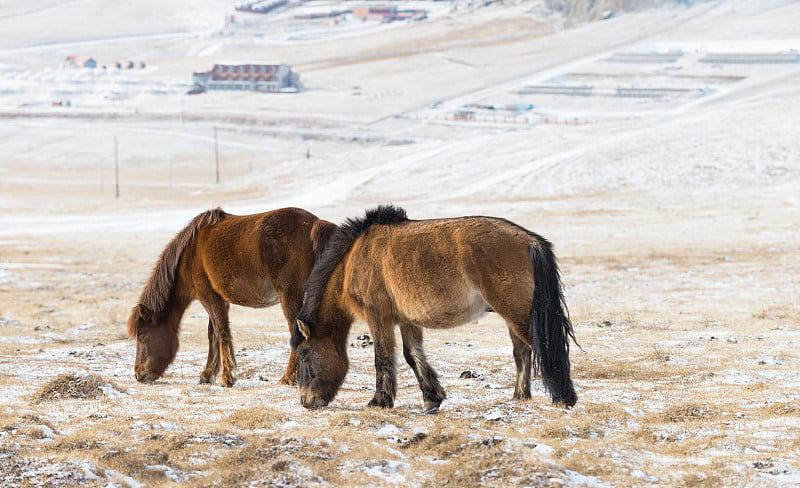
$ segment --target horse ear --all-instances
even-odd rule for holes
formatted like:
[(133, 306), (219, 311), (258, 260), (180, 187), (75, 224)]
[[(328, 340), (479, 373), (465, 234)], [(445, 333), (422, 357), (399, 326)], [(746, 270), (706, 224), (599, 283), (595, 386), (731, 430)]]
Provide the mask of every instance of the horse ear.
[(150, 322), (152, 317), (151, 311), (148, 308), (141, 304), (136, 304), (135, 311), (139, 316), (143, 322)]
[(149, 322), (151, 315), (149, 309), (141, 304), (137, 304), (131, 311), (127, 325), (127, 333), (132, 338), (136, 338), (138, 333), (139, 325), (143, 323)]
[(297, 323), (298, 329), (305, 339), (308, 340), (310, 337), (310, 330), (307, 324), (303, 321), (299, 319), (297, 319)]

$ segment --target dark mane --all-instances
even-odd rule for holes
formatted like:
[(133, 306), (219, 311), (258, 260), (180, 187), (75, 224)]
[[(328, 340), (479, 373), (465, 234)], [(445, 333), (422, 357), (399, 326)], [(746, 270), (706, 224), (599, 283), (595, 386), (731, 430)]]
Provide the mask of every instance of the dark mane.
[(173, 287), (178, 264), (183, 251), (189, 243), (193, 240), (198, 229), (205, 226), (212, 225), (225, 219), (230, 216), (219, 207), (218, 208), (204, 212), (194, 217), (190, 223), (176, 235), (163, 251), (154, 267), (149, 279), (140, 296), (138, 303), (143, 306), (153, 314), (158, 314), (167, 307), (171, 291)]
[(314, 326), (318, 309), (327, 284), (336, 267), (341, 261), (349, 250), (354, 241), (374, 224), (386, 225), (408, 221), (405, 209), (391, 205), (381, 205), (375, 208), (367, 210), (363, 218), (349, 218), (342, 224), (335, 229), (322, 254), (316, 263), (308, 279), (302, 307), (297, 318), (304, 321), (310, 328)]

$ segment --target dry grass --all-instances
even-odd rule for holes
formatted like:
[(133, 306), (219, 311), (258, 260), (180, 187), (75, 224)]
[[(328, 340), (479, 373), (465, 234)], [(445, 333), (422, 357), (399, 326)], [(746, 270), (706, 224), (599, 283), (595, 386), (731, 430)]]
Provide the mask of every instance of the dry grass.
[(263, 479), (267, 477), (277, 485), (299, 486), (316, 480), (315, 470), (325, 470), (334, 466), (327, 466), (329, 462), (339, 457), (338, 447), (331, 442), (315, 439), (290, 436), (269, 436), (251, 439), (246, 445), (217, 459), (214, 465), (216, 475), (202, 484), (202, 486), (240, 486)]
[[(418, 414), (419, 392), (401, 359), (398, 365), (403, 376), (397, 409), (365, 409), (374, 375), (370, 351), (351, 350), (351, 375), (331, 408), (308, 412), (297, 405), (297, 389), (258, 380), (257, 376), (279, 377), (285, 364), (280, 361), (263, 363), (258, 353), (285, 348), (284, 322), (279, 309), (234, 311), (236, 344), (247, 351), (239, 357), (240, 367), (253, 373), (233, 390), (195, 384), (205, 358), (205, 316), (186, 317), (182, 354), (167, 376), (152, 386), (135, 384), (130, 369), (133, 346), (116, 323), (70, 332), (88, 321), (69, 307), (59, 332), (69, 340), (48, 344), (15, 344), (18, 360), (56, 368), (30, 384), (10, 375), (0, 385), (28, 402), (12, 401), (0, 414), (0, 434), (4, 452), (19, 460), (14, 477), (35, 485), (24, 473), (50, 466), (80, 474), (84, 462), (100, 480), (111, 481), (117, 472), (151, 486), (223, 486), (272, 484), (286, 486), (571, 486), (569, 470), (619, 486), (732, 486), (742, 480), (762, 480), (795, 470), (794, 455), (800, 445), (794, 433), (800, 423), (796, 391), (790, 386), (778, 388), (773, 377), (788, 377), (798, 358), (784, 332), (794, 323), (791, 306), (774, 306), (760, 320), (773, 324), (759, 332), (760, 340), (746, 332), (755, 313), (736, 318), (709, 310), (689, 317), (629, 309), (589, 316), (572, 312), (584, 352), (574, 348), (573, 366), (580, 399), (574, 410), (551, 408), (536, 377), (533, 401), (512, 402), (513, 363), (502, 327), (491, 314), (477, 325), (427, 337), (427, 348), (449, 395), (437, 417)], [(108, 384), (129, 394), (116, 398), (104, 396), (98, 387)], [(483, 379), (458, 379), (458, 371), (480, 368)], [(89, 361), (103, 373), (74, 374)], [(20, 315), (20, 337), (32, 319)], [(73, 486), (92, 484), (75, 474)], [(93, 292), (98, 298), (110, 293), (101, 287)], [(466, 349), (454, 348), (453, 343), (475, 345)], [(737, 343), (724, 340), (737, 335)]]
[(769, 306), (764, 306), (752, 315), (755, 319), (774, 322), (800, 323), (800, 305), (789, 305), (781, 307)]
[(422, 486), (482, 487), (494, 485), (498, 483), (510, 486), (539, 486), (544, 483), (555, 484), (559, 473), (546, 462), (538, 459), (534, 456), (527, 458), (505, 448), (501, 442), (487, 439), (463, 443), (459, 456), (454, 456), (449, 462), (435, 465), (432, 476), (436, 481)]
[(691, 403), (687, 404), (669, 407), (666, 411), (660, 413), (656, 416), (664, 421), (673, 422), (680, 422), (701, 421), (708, 422), (718, 420), (720, 415), (720, 410), (716, 407), (711, 405), (705, 404)]
[(647, 381), (672, 380), (676, 381), (693, 377), (705, 370), (689, 365), (680, 365), (670, 361), (671, 356), (656, 349), (651, 353), (642, 357), (623, 360), (597, 361), (581, 363), (581, 367), (576, 373), (578, 377), (591, 380)]
[(783, 416), (800, 417), (800, 406), (796, 403), (781, 402), (776, 404), (769, 405), (764, 408), (766, 414), (772, 416)]
[[(374, 375), (370, 351), (351, 350), (351, 374), (331, 408), (308, 412), (298, 405), (296, 389), (257, 377), (279, 378), (285, 364), (258, 356), (265, 351), (286, 353), (285, 325), (280, 310), (234, 310), (234, 339), (243, 352), (239, 357), (242, 384), (232, 389), (195, 384), (206, 355), (205, 316), (195, 308), (183, 324), (182, 351), (166, 377), (153, 385), (138, 385), (131, 376), (133, 345), (123, 334), (123, 324), (105, 323), (89, 328), (80, 303), (66, 304), (59, 326), (35, 331), (37, 308), (28, 315), (15, 311), (19, 324), (3, 326), (12, 338), (56, 332), (65, 338), (59, 342), (7, 345), (26, 371), (40, 374), (32, 381), (14, 374), (3, 377), (0, 386), (17, 397), (0, 410), (1, 452), (21, 460), (1, 473), (35, 486), (32, 476), (49, 466), (78, 475), (59, 486), (91, 485), (94, 481), (80, 478), (82, 463), (107, 484), (119, 473), (151, 486), (221, 486), (269, 484), (287, 486), (570, 486), (575, 483), (568, 470), (618, 486), (737, 486), (743, 479), (752, 484), (800, 471), (794, 456), (800, 446), (795, 434), (800, 422), (797, 392), (790, 380), (799, 358), (792, 346), (797, 315), (791, 302), (734, 316), (711, 308), (685, 315), (664, 310), (583, 306), (572, 314), (584, 352), (573, 348), (574, 379), (579, 390), (579, 403), (570, 411), (551, 407), (536, 377), (533, 401), (512, 402), (513, 362), (504, 328), (492, 314), (475, 325), (426, 337), (426, 347), (449, 395), (438, 417), (419, 415), (419, 391), (403, 360), (397, 409), (365, 409)], [(623, 273), (625, 261), (635, 261), (645, 279), (661, 266), (681, 266), (681, 261), (702, 262), (702, 255), (653, 258), (649, 250), (646, 256), (609, 262), (602, 256), (570, 269), (577, 281), (608, 272), (610, 263)], [(99, 287), (86, 291), (97, 303), (118, 292)], [(113, 399), (98, 389), (105, 384), (128, 394)], [(464, 380), (457, 373), (479, 368), (484, 378)], [(124, 294), (135, 298), (139, 284), (131, 281)], [(57, 290), (45, 290), (39, 301), (52, 302)], [(756, 336), (750, 332), (753, 319), (764, 323)], [(88, 365), (100, 373), (74, 374)]]
[(406, 412), (389, 411), (377, 408), (371, 408), (356, 412), (346, 412), (337, 414), (330, 417), (329, 421), (330, 427), (334, 429), (348, 427), (357, 430), (375, 430), (380, 428), (389, 423), (401, 428), (408, 424), (402, 420), (410, 420), (410, 414)]
[(267, 407), (252, 407), (239, 410), (227, 417), (224, 422), (233, 426), (239, 429), (246, 430), (265, 429), (288, 420), (287, 414), (276, 409)]
[(111, 383), (105, 380), (99, 375), (91, 373), (87, 374), (80, 373), (76, 374), (72, 373), (68, 373), (60, 375), (49, 382), (42, 387), (32, 397), (32, 402), (36, 403), (49, 402), (68, 399), (78, 399), (97, 398), (103, 395), (102, 387), (110, 386), (119, 392), (119, 389)]

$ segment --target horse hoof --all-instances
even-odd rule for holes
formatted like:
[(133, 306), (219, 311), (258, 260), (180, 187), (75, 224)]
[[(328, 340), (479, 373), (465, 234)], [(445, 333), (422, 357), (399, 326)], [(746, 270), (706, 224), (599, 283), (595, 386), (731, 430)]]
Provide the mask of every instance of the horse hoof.
[(439, 404), (426, 404), (422, 412), (423, 415), (437, 415), (439, 412)]
[(278, 383), (284, 385), (293, 386), (297, 385), (297, 383), (296, 379), (290, 379), (284, 376), (278, 381)]
[(388, 408), (392, 408), (394, 407), (393, 402), (391, 399), (383, 401), (380, 401), (374, 398), (368, 403), (367, 407), (373, 407)]
[(204, 378), (201, 377), (199, 380), (199, 384), (211, 384), (212, 382), (211, 380)]

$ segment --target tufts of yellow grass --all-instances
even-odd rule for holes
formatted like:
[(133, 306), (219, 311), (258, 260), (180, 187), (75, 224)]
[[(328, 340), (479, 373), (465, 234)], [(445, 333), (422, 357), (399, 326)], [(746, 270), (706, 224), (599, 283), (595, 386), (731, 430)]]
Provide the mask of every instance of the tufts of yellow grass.
[(250, 430), (271, 428), (277, 424), (284, 422), (289, 418), (286, 413), (274, 408), (264, 407), (248, 407), (237, 411), (227, 417), (223, 422), (242, 430)]
[(103, 395), (102, 387), (107, 385), (118, 391), (121, 391), (114, 384), (103, 379), (100, 375), (92, 373), (66, 373), (58, 376), (44, 385), (32, 396), (31, 401), (35, 403), (49, 402), (70, 399), (80, 399), (97, 398)]

